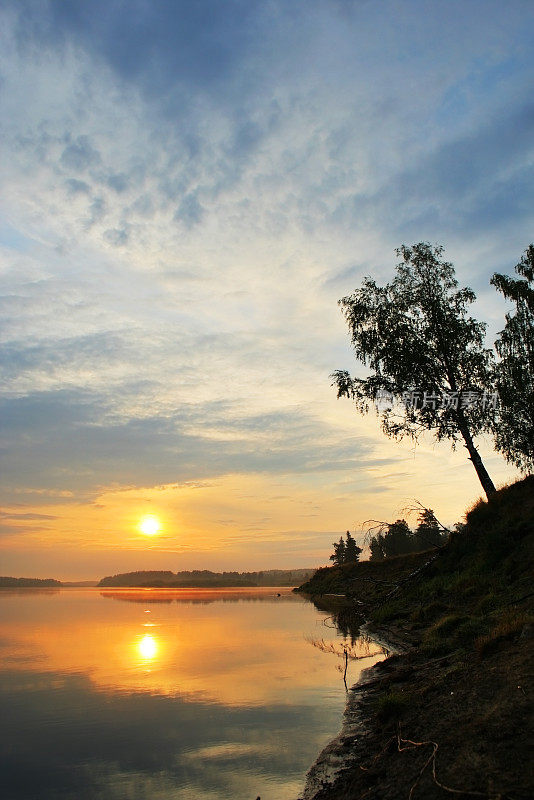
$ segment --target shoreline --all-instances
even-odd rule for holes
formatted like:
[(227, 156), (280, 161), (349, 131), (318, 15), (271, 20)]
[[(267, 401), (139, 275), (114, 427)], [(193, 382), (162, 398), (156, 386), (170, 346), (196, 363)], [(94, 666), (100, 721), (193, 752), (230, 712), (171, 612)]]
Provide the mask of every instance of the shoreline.
[(304, 788), (296, 800), (320, 800), (324, 793), (333, 790), (335, 782), (346, 772), (368, 758), (365, 739), (370, 733), (369, 723), (363, 712), (364, 700), (368, 691), (380, 682), (387, 672), (383, 665), (393, 657), (404, 655), (410, 648), (410, 644), (401, 637), (398, 632), (389, 628), (372, 625), (369, 621), (365, 621), (360, 628), (360, 633), (371, 638), (373, 642), (385, 648), (388, 652), (382, 660), (362, 670), (358, 681), (349, 688), (342, 718), (341, 730), (321, 751), (306, 774)]
[(416, 800), (441, 800), (452, 793), (460, 797), (478, 796), (491, 800), (524, 800), (531, 795), (532, 777), (528, 767), (534, 649), (532, 623), (521, 624), (514, 636), (500, 642), (483, 656), (450, 651), (444, 654), (423, 652), (416, 646), (390, 656), (364, 671), (359, 680), (349, 691), (341, 731), (319, 754), (306, 776), (304, 788), (297, 800), (354, 800), (363, 796), (368, 800), (395, 800), (412, 797)]

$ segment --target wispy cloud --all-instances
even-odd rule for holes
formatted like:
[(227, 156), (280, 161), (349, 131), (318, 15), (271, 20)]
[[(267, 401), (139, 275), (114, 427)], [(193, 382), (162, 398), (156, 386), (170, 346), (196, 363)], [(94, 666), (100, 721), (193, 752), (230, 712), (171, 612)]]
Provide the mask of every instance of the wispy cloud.
[[(374, 422), (359, 423), (333, 396), (327, 375), (337, 367), (356, 368), (336, 301), (368, 274), (387, 281), (392, 275), (395, 245), (423, 239), (446, 243), (462, 280), (480, 291), (479, 311), (498, 329), (501, 303), (486, 287), (493, 270), (510, 270), (531, 239), (532, 206), (531, 4), (525, 1), (460, 3), (384, 2), (274, 2), (130, 3), (127, 19), (119, 2), (19, 2), (4, 2), (1, 18), (3, 196), (0, 213), (3, 408), (5, 415), (8, 500), (38, 491), (92, 499), (109, 484), (146, 487), (234, 474), (362, 474), (366, 464), (383, 457), (381, 436)], [(393, 499), (401, 484), (367, 483), (362, 491)]]

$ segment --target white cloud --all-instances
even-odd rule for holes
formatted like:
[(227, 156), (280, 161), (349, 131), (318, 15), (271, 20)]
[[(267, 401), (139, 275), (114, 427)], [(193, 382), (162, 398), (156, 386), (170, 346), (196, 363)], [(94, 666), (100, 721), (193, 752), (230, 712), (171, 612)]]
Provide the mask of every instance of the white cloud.
[[(6, 222), (2, 260), (7, 361), (4, 390), (9, 398), (82, 389), (95, 405), (98, 425), (172, 419), (200, 440), (218, 441), (230, 436), (224, 421), (244, 423), (230, 434), (240, 439), (242, 462), (258, 468), (250, 453), (259, 435), (246, 422), (299, 411), (304, 429), (296, 447), (322, 448), (335, 427), (334, 446), (356, 430), (382, 442), (375, 426), (353, 427), (351, 415), (336, 404), (327, 377), (335, 367), (355, 367), (336, 300), (353, 289), (365, 273), (387, 281), (394, 266), (393, 248), (408, 236), (450, 241), (462, 280), (483, 285), (505, 257), (516, 261), (527, 242), (528, 215), (495, 223), (496, 210), (506, 205), (531, 157), (527, 144), (513, 153), (515, 139), (497, 119), (507, 104), (509, 121), (526, 119), (526, 4), (473, 4), (437, 3), (432, 14), (421, 13), (421, 3), (314, 3), (301, 14), (279, 4), (256, 8), (235, 34), (237, 46), (220, 58), (225, 78), (215, 75), (200, 52), (198, 76), (181, 63), (165, 38), (156, 67), (141, 42), (137, 65), (111, 52), (101, 31), (61, 29), (57, 36), (17, 30), (15, 10), (3, 12), (2, 119), (5, 149), (1, 214)], [(480, 311), (496, 318), (496, 302), (484, 292)], [(481, 158), (466, 189), (461, 184), (476, 155)], [(106, 448), (105, 435), (93, 455), (96, 465)], [(211, 408), (224, 402), (224, 415), (213, 421)], [(193, 423), (187, 418), (191, 402), (200, 404)], [(187, 462), (193, 474), (205, 450)], [(292, 462), (289, 446), (276, 468)], [(221, 470), (240, 458), (235, 448)], [(493, 162), (500, 163), (497, 177), (487, 173)], [(492, 192), (496, 198), (493, 210), (485, 203)]]

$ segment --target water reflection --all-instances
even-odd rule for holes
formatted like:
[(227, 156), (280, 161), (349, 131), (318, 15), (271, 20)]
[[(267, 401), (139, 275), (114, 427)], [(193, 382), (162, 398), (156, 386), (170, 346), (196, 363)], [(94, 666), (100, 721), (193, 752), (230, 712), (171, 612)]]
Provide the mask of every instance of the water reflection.
[(158, 653), (158, 645), (154, 637), (150, 635), (144, 635), (138, 643), (137, 647), (141, 656), (144, 661), (153, 661), (156, 657)]
[(169, 604), (174, 602), (182, 604), (197, 604), (249, 602), (258, 603), (270, 600), (286, 603), (290, 602), (301, 603), (303, 598), (285, 587), (278, 591), (272, 587), (260, 587), (252, 589), (247, 588), (205, 589), (167, 589), (147, 588), (133, 589), (129, 588), (100, 591), (100, 595), (105, 598), (123, 602), (142, 604)]
[(357, 645), (358, 641), (362, 639), (360, 629), (365, 620), (362, 612), (355, 605), (347, 606), (343, 598), (336, 609), (336, 598), (332, 596), (324, 597), (314, 597), (309, 599), (319, 612), (323, 612), (327, 614), (324, 621), (325, 625), (335, 631), (345, 639), (350, 641), (352, 646)]
[[(332, 657), (309, 645), (305, 637), (321, 637), (328, 615), (287, 591), (276, 597), (271, 591), (224, 594), (220, 601), (188, 591), (163, 597), (144, 592), (117, 604), (96, 590), (70, 590), (51, 595), (20, 593), (0, 594), (0, 705), (9, 725), (0, 727), (0, 745), (3, 763), (2, 800), (129, 800), (148, 796), (153, 800), (249, 800), (260, 795), (263, 800), (288, 800), (298, 795), (305, 772), (323, 745), (338, 731), (346, 696)], [(356, 680), (360, 664), (353, 663), (349, 680)]]
[[(178, 590), (163, 599), (161, 590), (156, 598), (150, 589), (137, 593), (137, 602), (113, 603), (91, 590), (66, 590), (60, 595), (35, 598), (13, 596), (9, 604), (4, 600), (0, 635), (10, 640), (9, 655), (24, 653), (19, 669), (32, 669), (37, 658), (45, 669), (87, 673), (96, 687), (121, 691), (148, 691), (156, 694), (201, 696), (212, 702), (245, 706), (287, 702), (288, 686), (300, 697), (312, 695), (333, 669), (330, 660), (313, 651), (305, 641), (305, 635), (316, 638), (326, 614), (317, 614), (309, 603), (287, 590), (277, 597), (271, 589), (253, 593), (248, 589), (229, 593), (225, 589), (219, 602), (214, 592)], [(163, 604), (148, 601), (166, 599), (171, 602)], [(356, 680), (357, 671), (349, 678)], [(129, 591), (128, 600), (135, 599)]]

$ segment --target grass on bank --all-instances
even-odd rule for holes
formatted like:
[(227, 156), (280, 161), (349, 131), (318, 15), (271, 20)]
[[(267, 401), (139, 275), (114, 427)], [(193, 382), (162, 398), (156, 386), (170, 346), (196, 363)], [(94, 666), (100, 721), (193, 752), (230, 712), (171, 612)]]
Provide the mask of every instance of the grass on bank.
[[(432, 552), (401, 556), (381, 562), (363, 562), (321, 569), (302, 587), (320, 608), (331, 610), (339, 629), (347, 635), (357, 635), (357, 628), (364, 618), (389, 639), (411, 645), (405, 653), (392, 656), (373, 669), (354, 699), (363, 730), (350, 743), (352, 759), (331, 785), (323, 785), (314, 800), (353, 800), (356, 796), (374, 800), (398, 800), (402, 798), (441, 800), (445, 796), (485, 797), (489, 800), (521, 800), (534, 796), (532, 776), (528, 769), (532, 736), (531, 713), (531, 677), (534, 666), (534, 627), (532, 573), (534, 546), (534, 475), (500, 490), (489, 502), (480, 501), (467, 513), (465, 527), (454, 534), (431, 563)], [(329, 593), (346, 595), (333, 604)]]
[(299, 590), (315, 597), (332, 593), (346, 595), (369, 621), (378, 624), (393, 624), (409, 629), (429, 657), (460, 649), (475, 650), (481, 659), (504, 642), (520, 635), (534, 620), (532, 612), (532, 569), (534, 558), (534, 476), (529, 476), (500, 490), (488, 501), (479, 501), (466, 513), (466, 523), (462, 530), (451, 534), (449, 541), (426, 571), (403, 584), (406, 577), (429, 561), (432, 551), (401, 556), (377, 562), (359, 562), (321, 569)]

